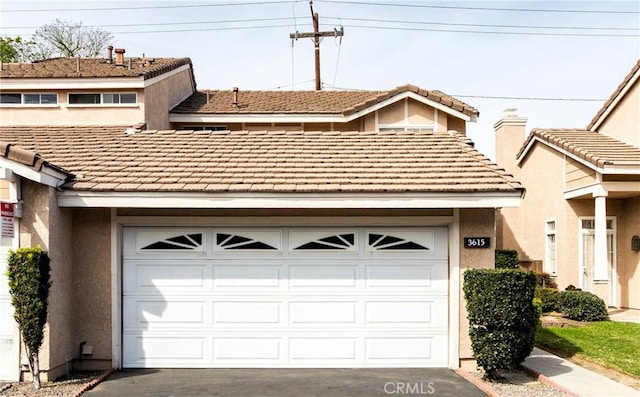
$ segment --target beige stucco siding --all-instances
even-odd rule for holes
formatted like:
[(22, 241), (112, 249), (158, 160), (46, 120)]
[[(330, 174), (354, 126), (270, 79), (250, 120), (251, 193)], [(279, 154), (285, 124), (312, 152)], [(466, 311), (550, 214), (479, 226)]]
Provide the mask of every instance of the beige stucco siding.
[(194, 83), (193, 83), (190, 69), (184, 68), (183, 70), (167, 77), (144, 89), (144, 100), (145, 108), (144, 119), (147, 123), (149, 129), (170, 129), (169, 115), (169, 111), (194, 92)]
[(571, 190), (596, 183), (596, 171), (591, 168), (568, 157), (567, 156), (565, 169), (566, 177), (566, 190)]
[(41, 367), (44, 380), (55, 378), (63, 374), (66, 369), (65, 362), (75, 359), (77, 350), (73, 325), (73, 319), (76, 313), (75, 302), (72, 285), (74, 279), (72, 259), (73, 244), (71, 239), (72, 221), (70, 209), (58, 209), (55, 189), (23, 180), (22, 189), (24, 201), (23, 212), (23, 217), (20, 221), (20, 247), (26, 247), (38, 245), (48, 252), (51, 260), (51, 279), (52, 285), (49, 296), (49, 309), (48, 322), (45, 328), (45, 338), (41, 350)]
[[(64, 90), (58, 91), (58, 105), (52, 107), (46, 106), (4, 106), (0, 107), (1, 114), (0, 125), (4, 126), (23, 125), (35, 126), (48, 125), (134, 125), (144, 121), (145, 113), (144, 97), (140, 89), (104, 90)], [(68, 93), (138, 93), (137, 104), (117, 105), (68, 105)], [(51, 91), (33, 90), (34, 93), (57, 92)]]
[(93, 346), (93, 355), (89, 358), (95, 362), (84, 362), (85, 366), (102, 364), (109, 365), (112, 357), (111, 336), (111, 237), (110, 209), (74, 209), (73, 218), (74, 226), (73, 233), (74, 249), (73, 254), (75, 282), (73, 286), (76, 304), (76, 313), (74, 317), (74, 325), (76, 336), (76, 344), (86, 340), (87, 345)]
[(640, 197), (621, 200), (621, 207), (619, 215), (617, 218), (617, 246), (618, 260), (617, 265), (618, 285), (618, 301), (620, 306), (640, 309), (640, 251), (631, 251), (631, 240), (634, 235), (640, 236)]
[(459, 353), (461, 361), (469, 360), (473, 359), (473, 353), (471, 347), (471, 342), (469, 336), (469, 325), (467, 317), (466, 303), (462, 289), (464, 281), (464, 272), (469, 269), (486, 268), (495, 268), (495, 210), (491, 209), (460, 209), (460, 237), (470, 237), (489, 236), (492, 240), (492, 246), (488, 249), (474, 249), (464, 248), (462, 241), (459, 248), (460, 252), (460, 303), (460, 315), (459, 319), (460, 325), (460, 342)]
[(0, 200), (8, 200), (10, 197), (10, 181), (2, 179), (1, 181), (0, 179)]
[(463, 134), (466, 134), (466, 121), (450, 115), (448, 115), (447, 120), (447, 129), (450, 130), (454, 130)]
[(640, 118), (640, 78), (633, 85), (622, 99), (604, 121), (604, 122), (597, 127), (598, 132), (604, 133), (636, 146), (640, 146)]
[(407, 99), (408, 123), (411, 124), (432, 124), (434, 121), (434, 117), (435, 109), (422, 103), (415, 100), (409, 98)]
[(403, 124), (405, 120), (405, 102), (406, 101), (402, 100), (391, 104), (377, 111), (378, 117), (378, 124)]

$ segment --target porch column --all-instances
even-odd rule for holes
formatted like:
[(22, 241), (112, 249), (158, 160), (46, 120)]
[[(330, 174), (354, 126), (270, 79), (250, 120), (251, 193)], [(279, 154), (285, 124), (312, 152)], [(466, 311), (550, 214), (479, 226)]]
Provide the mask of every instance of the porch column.
[(607, 233), (606, 210), (606, 199), (607, 193), (605, 192), (594, 195), (595, 201), (595, 216), (594, 267), (594, 281), (608, 281), (609, 275), (607, 249)]

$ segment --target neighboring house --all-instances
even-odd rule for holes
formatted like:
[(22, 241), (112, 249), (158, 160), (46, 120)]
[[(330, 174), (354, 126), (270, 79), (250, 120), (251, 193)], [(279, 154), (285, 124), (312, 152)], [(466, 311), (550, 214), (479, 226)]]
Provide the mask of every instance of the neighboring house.
[(533, 129), (525, 140), (525, 118), (518, 116), (514, 110), (505, 111), (504, 117), (495, 125), (497, 161), (527, 187), (527, 193), (520, 209), (503, 209), (498, 217), (498, 247), (517, 250), (522, 261), (542, 261), (542, 269), (555, 277), (560, 290), (570, 285), (598, 294), (609, 306), (640, 309), (640, 60), (585, 129)]
[[(158, 130), (132, 126), (149, 120), (130, 119), (102, 126), (44, 122), (48, 112), (36, 113), (39, 122), (2, 123), (0, 164), (7, 189), (20, 214), (12, 246), (42, 245), (51, 255), (53, 272), (48, 331), (42, 354), (42, 367), (49, 378), (62, 374), (68, 361), (78, 368), (167, 367), (455, 367), (472, 358), (461, 288), (461, 274), (467, 268), (494, 267), (495, 208), (518, 206), (524, 190), (519, 183), (475, 149), (464, 133), (466, 123), (479, 115), (475, 109), (440, 92), (405, 86), (386, 92), (258, 92), (222, 93), (219, 103), (214, 92), (194, 94), (169, 114), (172, 125), (189, 130)], [(485, 249), (464, 248), (465, 237), (485, 238)], [(107, 109), (92, 108), (98, 120)], [(2, 108), (2, 117), (16, 110)], [(145, 104), (156, 99), (145, 93)]]
[(463, 134), (466, 132), (466, 122), (475, 121), (479, 113), (476, 109), (437, 90), (427, 90), (408, 84), (386, 91), (240, 91), (237, 87), (230, 91), (211, 91), (197, 92), (171, 111), (170, 118), (173, 129), (249, 130), (352, 131), (440, 131), (455, 130)]
[(56, 58), (30, 63), (2, 63), (0, 70), (0, 98), (0, 126), (23, 125), (134, 125), (145, 122), (150, 129), (166, 129), (170, 128), (168, 110), (197, 91), (190, 58), (124, 58), (125, 49), (117, 49), (115, 58), (110, 54), (105, 58)]

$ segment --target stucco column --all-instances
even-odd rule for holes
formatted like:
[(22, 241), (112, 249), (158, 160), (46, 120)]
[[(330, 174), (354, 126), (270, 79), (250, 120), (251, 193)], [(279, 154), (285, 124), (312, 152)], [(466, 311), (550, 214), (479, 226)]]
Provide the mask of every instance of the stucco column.
[(606, 210), (606, 199), (607, 194), (606, 192), (595, 195), (595, 221), (594, 262), (594, 281), (604, 281), (608, 280), (609, 276), (607, 249), (607, 233)]

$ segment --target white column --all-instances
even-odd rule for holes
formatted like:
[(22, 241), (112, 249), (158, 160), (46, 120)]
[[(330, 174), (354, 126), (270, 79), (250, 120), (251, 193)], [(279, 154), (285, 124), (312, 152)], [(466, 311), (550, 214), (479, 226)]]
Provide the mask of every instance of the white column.
[(606, 281), (609, 277), (607, 250), (607, 235), (606, 212), (606, 191), (603, 195), (601, 192), (598, 196), (595, 196), (595, 225), (594, 258), (594, 280), (599, 281)]

